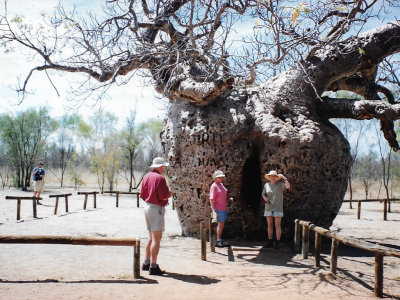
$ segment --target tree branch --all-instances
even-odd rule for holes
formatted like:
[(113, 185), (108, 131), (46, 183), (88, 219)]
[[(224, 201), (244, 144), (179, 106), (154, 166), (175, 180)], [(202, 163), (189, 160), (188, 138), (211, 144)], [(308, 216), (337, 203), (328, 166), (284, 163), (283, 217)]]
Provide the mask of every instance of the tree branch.
[(320, 115), (326, 118), (344, 118), (362, 120), (367, 120), (375, 118), (381, 120), (381, 129), (390, 146), (394, 151), (398, 151), (400, 148), (396, 138), (396, 134), (393, 127), (393, 121), (400, 119), (400, 104), (390, 104), (382, 101), (366, 100), (342, 99), (330, 98), (324, 97), (322, 102), (319, 105), (319, 109)]

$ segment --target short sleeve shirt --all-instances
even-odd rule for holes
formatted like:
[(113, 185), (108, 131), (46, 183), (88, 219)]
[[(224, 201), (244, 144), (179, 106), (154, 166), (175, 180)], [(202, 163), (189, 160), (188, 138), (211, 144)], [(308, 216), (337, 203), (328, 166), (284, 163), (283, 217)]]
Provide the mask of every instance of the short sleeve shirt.
[[(42, 166), (41, 170), (34, 175), (33, 178), (34, 181), (37, 181), (43, 179), (39, 176), (41, 175), (45, 175), (45, 171), (43, 167)], [(32, 172), (33, 173), (37, 171), (38, 169), (38, 167), (35, 167)]]
[(222, 183), (218, 184), (215, 182), (211, 185), (210, 190), (210, 199), (215, 201), (214, 208), (215, 206), (215, 210), (224, 211), (228, 210), (227, 209), (227, 190)]
[(285, 189), (285, 183), (281, 181), (279, 181), (274, 184), (267, 182), (264, 186), (262, 193), (263, 195), (267, 196), (270, 200), (270, 204), (266, 203), (265, 204), (265, 211), (283, 212), (283, 192)]
[(153, 170), (144, 176), (141, 189), (140, 196), (146, 202), (155, 204), (160, 206), (164, 206), (168, 204), (168, 199), (170, 192), (165, 179), (161, 174), (156, 171), (158, 170)]

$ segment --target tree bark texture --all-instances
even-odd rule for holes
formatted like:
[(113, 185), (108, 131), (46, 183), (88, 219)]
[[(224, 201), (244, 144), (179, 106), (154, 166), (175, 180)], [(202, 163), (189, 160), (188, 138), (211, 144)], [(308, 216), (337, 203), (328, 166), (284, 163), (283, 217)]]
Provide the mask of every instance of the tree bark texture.
[(284, 193), (284, 232), (291, 232), (295, 218), (307, 220), (322, 227), (329, 227), (340, 208), (347, 186), (347, 179), (351, 159), (349, 145), (339, 130), (328, 121), (320, 118), (312, 100), (296, 92), (296, 87), (302, 83), (289, 73), (279, 79), (253, 89), (232, 89), (206, 106), (199, 107), (184, 101), (177, 101), (172, 104), (161, 135), (165, 154), (171, 165), (167, 169), (171, 187), (177, 196), (176, 205), (179, 218), (185, 235), (198, 235), (199, 221), (210, 218), (209, 192), (213, 171), (220, 169), (226, 174), (225, 185), (235, 200), (228, 210), (229, 215), (224, 234), (252, 239), (264, 238), (266, 234), (266, 222), (263, 216), (264, 206), (261, 196), (262, 188), (265, 183), (264, 174), (273, 169), (287, 176), (293, 187)]

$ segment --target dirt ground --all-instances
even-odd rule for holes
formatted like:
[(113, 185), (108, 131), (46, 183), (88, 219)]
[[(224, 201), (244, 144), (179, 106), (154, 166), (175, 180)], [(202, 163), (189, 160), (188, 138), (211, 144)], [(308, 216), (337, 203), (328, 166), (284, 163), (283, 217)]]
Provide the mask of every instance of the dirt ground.
[[(0, 299), (8, 300), (17, 299), (208, 299), (319, 299), (373, 299), (374, 275), (374, 256), (367, 252), (359, 251), (341, 245), (339, 249), (338, 273), (336, 277), (329, 273), (329, 247), (324, 251), (321, 269), (313, 269), (313, 257), (304, 260), (285, 245), (280, 249), (262, 249), (263, 242), (232, 241), (232, 253), (226, 248), (217, 248), (215, 253), (207, 251), (207, 261), (200, 260), (200, 240), (193, 238), (182, 237), (175, 210), (168, 206), (166, 216), (166, 227), (159, 256), (159, 265), (168, 272), (163, 276), (151, 276), (145, 271), (140, 279), (133, 279), (133, 251), (131, 247), (11, 244), (0, 244)], [(0, 190), (0, 235), (59, 235), (125, 237), (140, 237), (142, 242), (141, 252), (143, 256), (147, 235), (142, 207), (136, 208), (136, 197), (121, 196), (119, 208), (115, 208), (115, 197), (107, 195), (98, 195), (97, 209), (93, 209), (93, 200), (89, 197), (88, 210), (83, 210), (83, 196), (77, 194), (77, 190), (69, 189), (46, 188), (42, 207), (38, 205), (38, 219), (32, 218), (32, 201), (23, 201), (20, 221), (16, 220), (16, 200), (5, 200), (5, 195), (33, 195), (15, 190)], [(356, 208), (348, 209), (349, 204), (345, 202), (332, 227), (344, 235), (380, 243), (400, 249), (400, 203), (393, 204), (387, 221), (382, 221), (382, 203), (363, 203), (360, 221), (356, 219)], [(384, 292), (386, 298), (400, 299), (400, 258), (384, 257)], [(59, 201), (58, 214), (54, 215), (55, 200), (47, 195), (72, 192), (69, 204), (69, 213), (65, 212), (64, 201)], [(81, 190), (91, 191), (95, 189), (86, 188)]]

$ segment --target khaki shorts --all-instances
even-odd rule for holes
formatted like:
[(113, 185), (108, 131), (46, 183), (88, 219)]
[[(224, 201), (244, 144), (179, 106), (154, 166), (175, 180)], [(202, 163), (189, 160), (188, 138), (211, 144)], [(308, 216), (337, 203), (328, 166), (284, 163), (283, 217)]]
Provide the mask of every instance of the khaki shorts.
[(148, 231), (164, 231), (165, 229), (165, 222), (164, 218), (165, 212), (165, 207), (160, 206), (152, 203), (149, 203), (145, 202), (145, 206), (144, 210), (147, 227)]
[(34, 181), (34, 192), (43, 192), (44, 186), (44, 181), (42, 180), (37, 180), (39, 181)]

